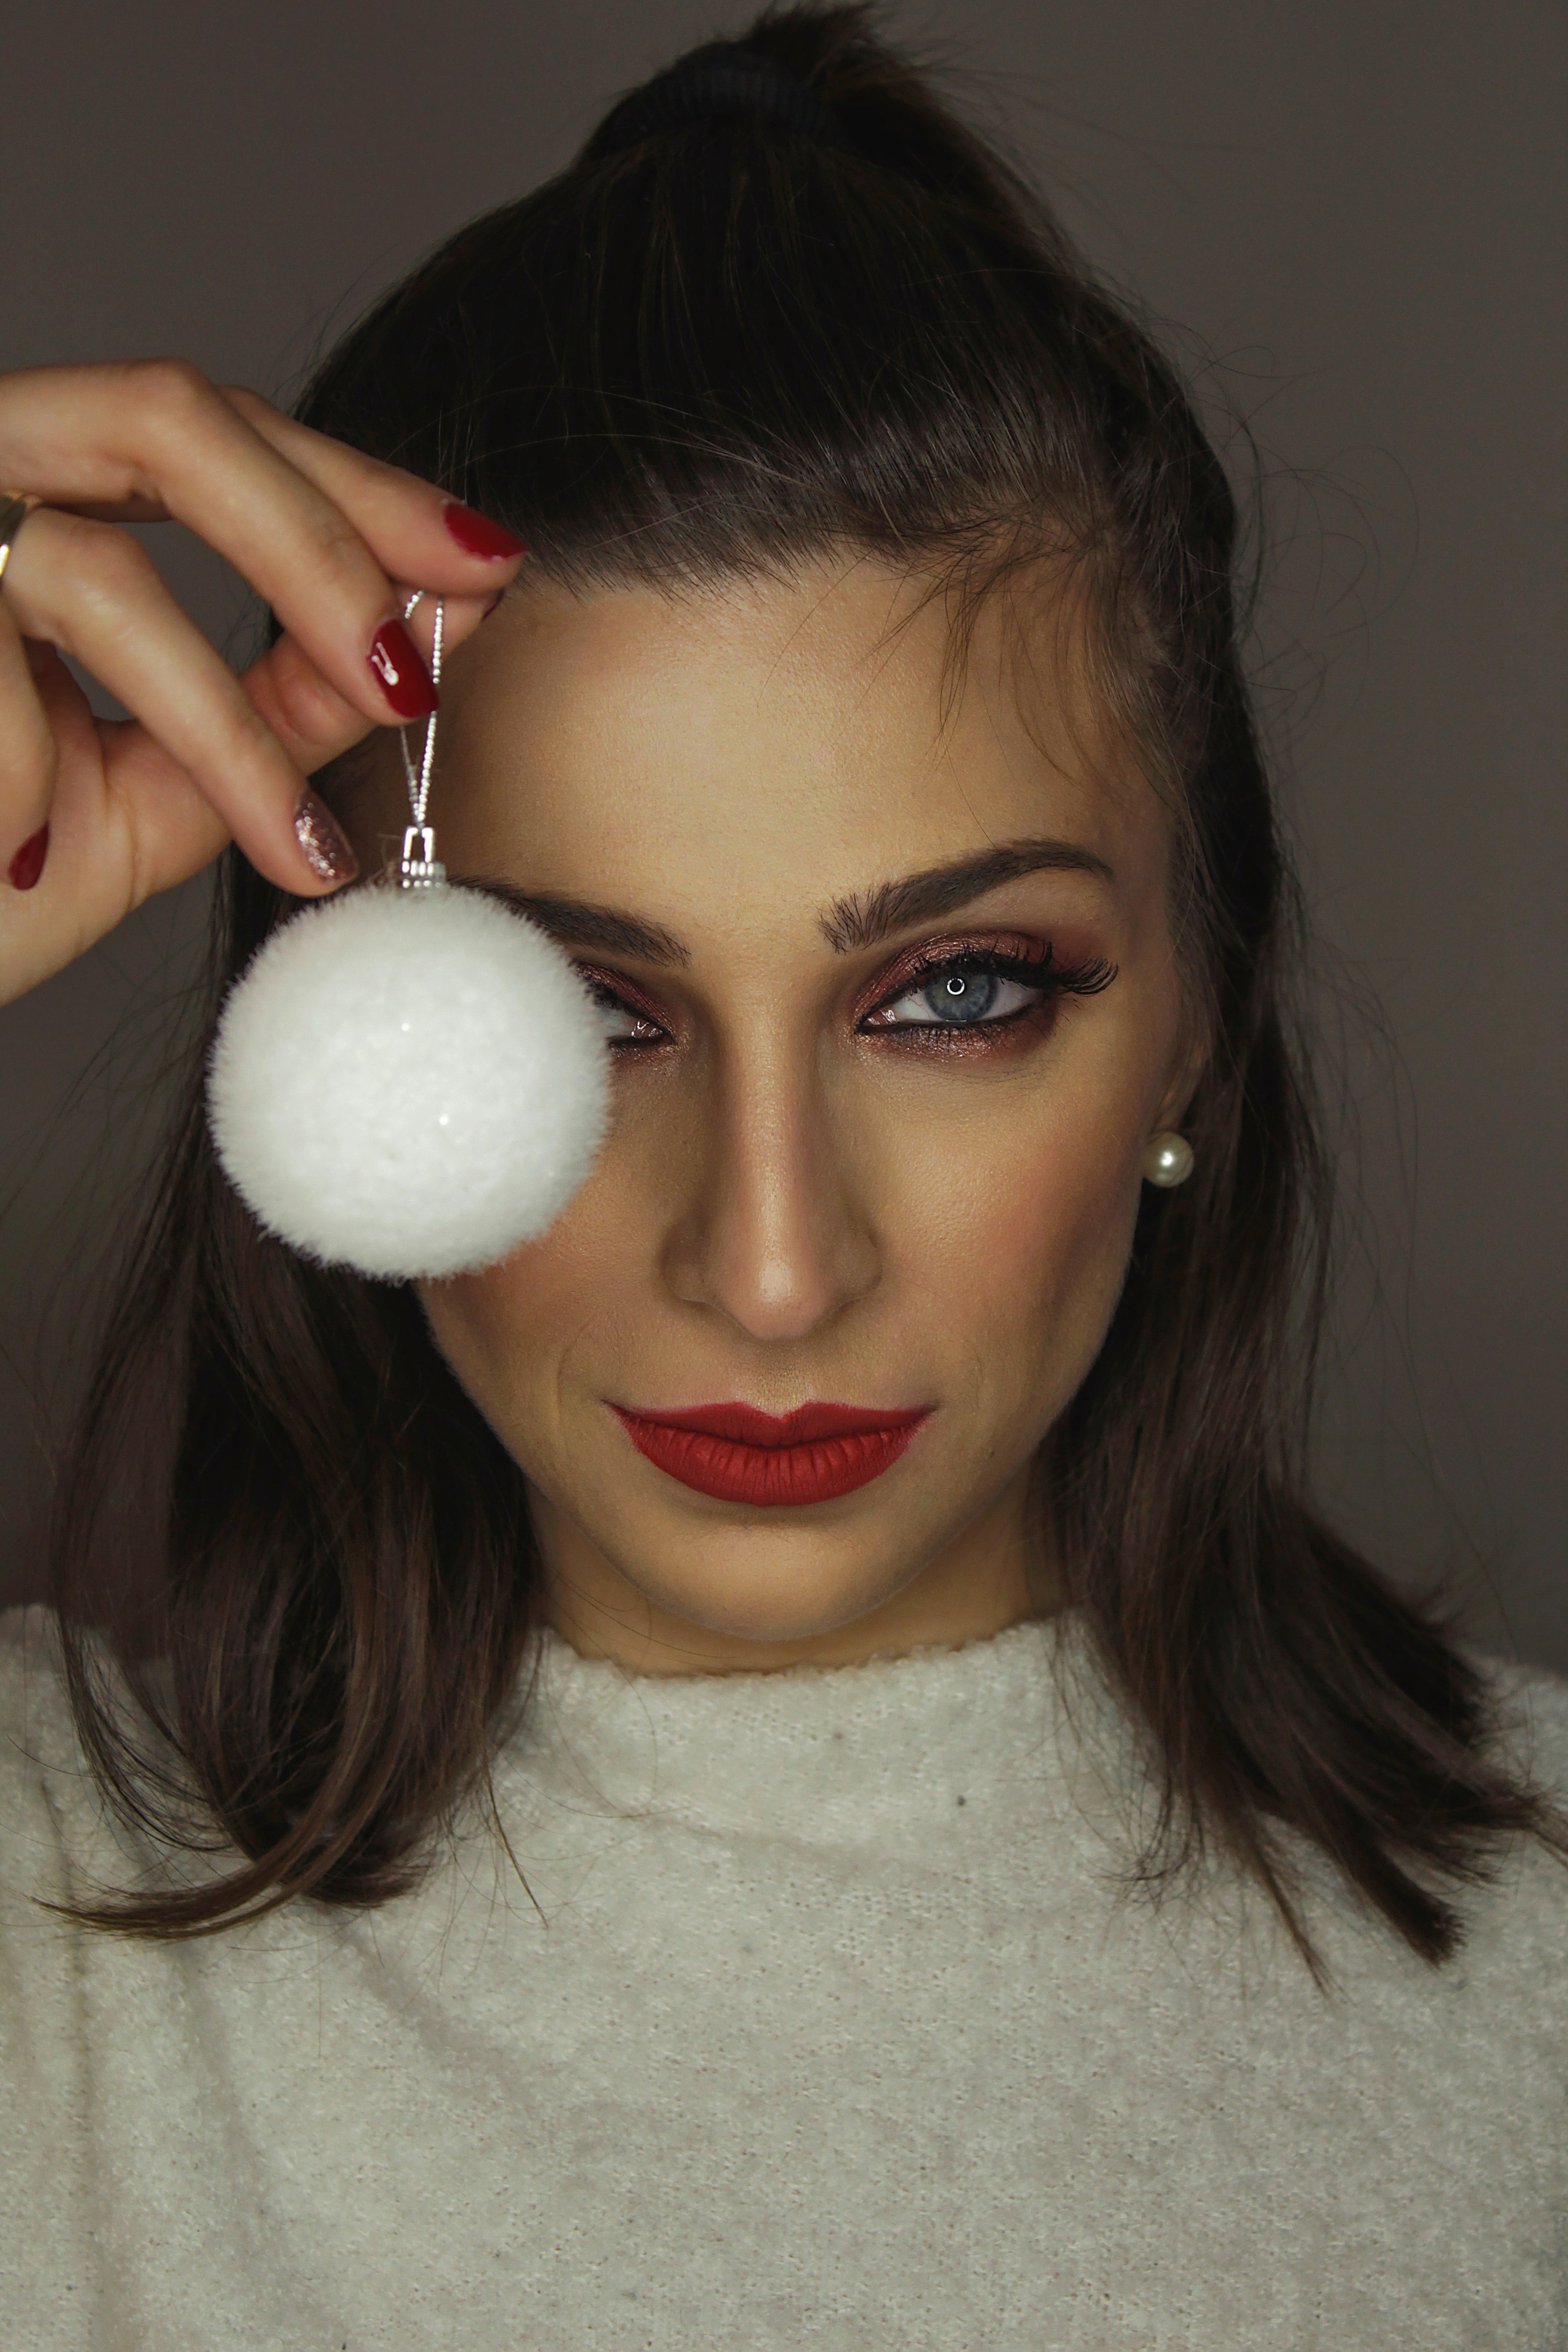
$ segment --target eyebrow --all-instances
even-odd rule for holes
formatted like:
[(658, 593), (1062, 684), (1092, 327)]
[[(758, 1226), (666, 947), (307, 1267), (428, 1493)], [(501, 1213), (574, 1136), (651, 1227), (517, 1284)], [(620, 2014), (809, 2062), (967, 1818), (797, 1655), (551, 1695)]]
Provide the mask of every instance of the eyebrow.
[[(1080, 845), (1056, 840), (1025, 839), (890, 882), (834, 902), (819, 918), (821, 933), (836, 952), (847, 953), (870, 947), (905, 928), (951, 913), (1007, 881), (1038, 871), (1082, 872), (1114, 882), (1114, 871), (1106, 861)], [(500, 901), (534, 922), (561, 946), (616, 953), (657, 966), (683, 968), (691, 962), (690, 948), (669, 929), (621, 910), (557, 894), (531, 892), (497, 878), (463, 877), (463, 884)]]
[(463, 877), (464, 886), (492, 897), (534, 922), (560, 945), (616, 953), (652, 964), (679, 967), (690, 963), (690, 950), (678, 936), (663, 927), (619, 910), (555, 894), (530, 892), (502, 881), (481, 877)]
[(1114, 871), (1107, 862), (1081, 845), (1053, 839), (1024, 839), (1003, 845), (976, 856), (911, 875), (835, 902), (820, 918), (822, 933), (836, 952), (845, 953), (867, 948), (910, 926), (952, 912), (1007, 881), (1038, 871), (1077, 871), (1113, 883)]

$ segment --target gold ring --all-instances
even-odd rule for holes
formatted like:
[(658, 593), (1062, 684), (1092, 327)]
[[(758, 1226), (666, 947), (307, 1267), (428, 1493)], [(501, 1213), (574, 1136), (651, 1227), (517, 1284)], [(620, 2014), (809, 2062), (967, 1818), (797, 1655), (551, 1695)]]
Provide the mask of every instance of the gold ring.
[(26, 518), (42, 501), (37, 497), (27, 493), (0, 491), (0, 581), (4, 575), (16, 538)]

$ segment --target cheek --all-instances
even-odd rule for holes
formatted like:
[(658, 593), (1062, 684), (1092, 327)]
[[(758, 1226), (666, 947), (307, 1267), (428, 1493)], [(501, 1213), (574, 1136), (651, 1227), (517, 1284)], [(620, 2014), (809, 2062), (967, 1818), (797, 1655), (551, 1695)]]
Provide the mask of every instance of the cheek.
[(573, 1387), (598, 1395), (613, 1370), (646, 1362), (669, 1307), (661, 1273), (661, 1254), (672, 1211), (690, 1170), (701, 1157), (707, 1128), (702, 1099), (688, 1088), (626, 1087), (617, 1097), (606, 1141), (585, 1183), (543, 1237), (484, 1272), (420, 1287), (433, 1339), (468, 1393), (525, 1470), (548, 1486), (551, 1461), (561, 1463), (571, 1449), (563, 1417), (574, 1408)]
[(647, 1253), (634, 1216), (605, 1214), (603, 1166), (546, 1235), (496, 1266), (441, 1284), (422, 1286), (421, 1294), (434, 1341), (475, 1403), (527, 1468), (529, 1454), (552, 1440), (558, 1427), (563, 1377), (575, 1350), (586, 1341), (600, 1354), (616, 1351), (634, 1321), (637, 1299), (646, 1296)]
[(898, 1219), (903, 1272), (912, 1289), (925, 1296), (921, 1319), (942, 1337), (949, 1357), (965, 1360), (993, 1413), (1048, 1421), (1062, 1409), (1094, 1360), (1122, 1286), (1138, 1208), (1142, 1129), (1121, 1099), (1075, 1103), (1057, 1098), (1040, 1116), (998, 1122), (984, 1141), (973, 1131), (931, 1140), (912, 1168)]

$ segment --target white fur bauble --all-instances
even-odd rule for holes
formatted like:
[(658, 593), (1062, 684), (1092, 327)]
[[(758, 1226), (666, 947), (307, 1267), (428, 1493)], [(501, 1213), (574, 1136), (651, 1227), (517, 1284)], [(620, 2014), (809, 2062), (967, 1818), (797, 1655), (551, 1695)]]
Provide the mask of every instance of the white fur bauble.
[(551, 1224), (586, 1175), (606, 1122), (608, 1060), (601, 1017), (587, 989), (563, 952), (536, 928), (476, 890), (367, 887), (326, 899), (295, 916), (267, 940), (226, 1000), (207, 1072), (209, 1121), (224, 1171), (263, 1226), (306, 1255), (385, 1279), (439, 1278), (493, 1264)]

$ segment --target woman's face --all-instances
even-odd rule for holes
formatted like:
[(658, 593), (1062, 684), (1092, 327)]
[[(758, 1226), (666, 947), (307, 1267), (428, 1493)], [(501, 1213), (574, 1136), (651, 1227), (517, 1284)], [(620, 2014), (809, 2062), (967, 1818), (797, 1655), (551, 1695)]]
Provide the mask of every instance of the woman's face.
[[(984, 1635), (1049, 1604), (1050, 1567), (1027, 1510), (1030, 1460), (1096, 1357), (1124, 1276), (1149, 1133), (1178, 1120), (1191, 1080), (1166, 904), (1167, 825), (1158, 801), (1087, 710), (1068, 626), (1044, 627), (1024, 694), (999, 614), (984, 615), (953, 704), (945, 617), (869, 562), (672, 598), (637, 587), (574, 599), (555, 590), (515, 590), (450, 668), (433, 814), (453, 878), (506, 886), (561, 941), (603, 996), (615, 1061), (610, 1135), (587, 1181), (550, 1232), (489, 1272), (422, 1287), (434, 1339), (529, 1481), (553, 1622), (579, 1649), (657, 1673), (825, 1663)], [(809, 1404), (853, 1407), (869, 1429), (777, 1452), (660, 1421), (727, 1403), (781, 1417)]]

